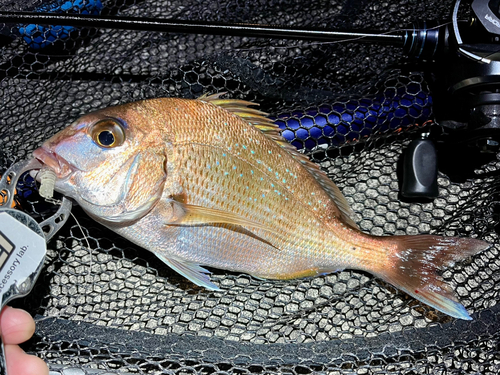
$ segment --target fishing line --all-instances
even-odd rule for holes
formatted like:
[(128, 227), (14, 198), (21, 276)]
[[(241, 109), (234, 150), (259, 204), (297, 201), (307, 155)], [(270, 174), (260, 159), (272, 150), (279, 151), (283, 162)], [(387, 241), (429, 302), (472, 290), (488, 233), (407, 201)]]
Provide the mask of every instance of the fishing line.
[[(73, 213), (69, 212), (70, 216), (74, 219), (83, 236), (88, 248), (90, 256), (89, 267), (89, 271), (88, 275), (91, 276), (92, 270), (92, 253), (93, 249), (91, 247), (87, 237), (82, 227), (77, 219)], [(47, 319), (60, 317), (62, 314), (62, 309), (60, 309), (59, 312), (53, 315), (43, 317), (39, 317), (35, 318), (35, 322), (43, 321)], [(51, 203), (55, 205), (61, 205), (62, 201), (52, 198), (45, 198), (45, 202)], [(94, 280), (92, 277), (91, 286), (91, 291), (94, 290)], [(88, 292), (88, 288), (85, 288), (87, 292)]]
[[(89, 243), (88, 238), (84, 232), (82, 227), (75, 216), (71, 211), (70, 214), (72, 216), (80, 230), (84, 238), (88, 248), (89, 252), (90, 259), (89, 264), (89, 272), (88, 274), (91, 279), (91, 287), (90, 294), (94, 289), (94, 279), (92, 276), (92, 266), (93, 250)], [(86, 288), (87, 293), (89, 293), (87, 288)]]
[[(50, 168), (42, 168), (38, 173), (38, 177), (40, 180), (39, 195), (47, 202), (51, 204), (57, 205), (61, 205), (63, 201), (53, 198), (55, 183), (57, 177), (54, 171)], [(89, 251), (90, 258), (89, 265), (89, 270), (88, 275), (92, 278), (91, 285), (91, 290), (94, 290), (94, 281), (92, 277), (92, 259), (93, 255), (92, 253), (93, 249), (91, 247), (87, 237), (83, 229), (75, 215), (70, 211), (69, 214), (75, 221), (82, 234), (86, 244)]]
[(491, 57), (500, 52), (500, 46), (499, 48), (493, 51), (487, 55), (482, 58), (484, 59), (491, 60)]

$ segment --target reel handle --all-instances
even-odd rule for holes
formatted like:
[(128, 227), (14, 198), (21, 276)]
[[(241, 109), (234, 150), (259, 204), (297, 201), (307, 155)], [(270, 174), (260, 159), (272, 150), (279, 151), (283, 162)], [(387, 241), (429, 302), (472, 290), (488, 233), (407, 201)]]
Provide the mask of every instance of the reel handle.
[(436, 198), (438, 195), (437, 172), (437, 152), (433, 141), (427, 138), (420, 138), (412, 141), (408, 147), (404, 159), (404, 164), (403, 181), (401, 193), (405, 198)]

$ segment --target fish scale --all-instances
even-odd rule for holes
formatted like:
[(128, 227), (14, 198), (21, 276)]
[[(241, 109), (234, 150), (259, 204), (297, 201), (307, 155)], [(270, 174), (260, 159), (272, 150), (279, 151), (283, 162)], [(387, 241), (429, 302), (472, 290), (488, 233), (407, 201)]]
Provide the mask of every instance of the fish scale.
[(283, 279), (310, 276), (350, 268), (369, 272), (435, 308), (457, 318), (470, 319), (469, 315), (437, 273), (438, 268), (448, 267), (487, 248), (488, 244), (477, 239), (434, 236), (430, 235), (379, 237), (362, 233), (354, 222), (350, 208), (339, 190), (316, 165), (300, 154), (280, 136), (278, 128), (249, 102), (224, 99), (218, 94), (196, 100), (169, 98), (154, 99), (107, 108), (84, 116), (41, 146), (34, 154), (44, 167), (53, 169), (56, 176), (55, 189), (73, 199), (94, 219), (138, 245), (154, 253), (169, 266), (196, 284), (212, 290), (218, 289), (202, 266), (206, 266), (251, 274), (260, 278)]
[[(240, 169), (234, 170), (230, 167), (225, 171), (230, 178), (237, 177), (241, 171), (248, 173), (259, 170), (264, 173), (262, 177), (284, 187), (285, 191), (289, 192), (316, 211), (321, 214), (327, 210), (339, 211), (332, 203), (330, 197), (317, 184), (313, 177), (297, 163), (293, 162), (287, 152), (278, 147), (273, 141), (267, 139), (249, 124), (234, 116), (233, 120), (238, 123), (236, 128), (226, 124), (222, 127), (210, 126), (214, 129), (206, 130), (203, 143), (199, 141), (199, 134), (194, 134), (192, 140), (181, 130), (176, 131), (173, 137), (182, 140), (176, 142), (175, 147), (182, 147), (184, 142), (190, 145), (202, 144), (216, 148), (220, 150), (209, 163), (211, 167), (216, 166), (217, 161), (221, 162), (230, 157), (247, 161), (247, 165), (243, 165)], [(223, 135), (214, 136), (215, 131), (230, 134), (230, 138), (249, 137), (243, 130), (250, 131), (254, 133), (244, 144), (236, 143), (229, 141), (221, 146), (221, 140), (226, 140)], [(188, 153), (180, 157), (188, 160), (192, 155)], [(220, 112), (220, 108), (214, 107), (212, 110)], [(205, 158), (205, 155), (198, 155), (197, 158)], [(247, 175), (247, 180), (256, 178)], [(332, 219), (331, 214), (324, 219)], [(242, 126), (249, 127), (238, 130)], [(210, 112), (208, 116), (215, 116)], [(241, 183), (235, 180), (235, 184)], [(225, 127), (230, 127), (226, 131)], [(193, 173), (201, 173), (197, 171)]]
[[(231, 157), (229, 153), (221, 159), (217, 167), (206, 168), (206, 160), (211, 167), (219, 158), (217, 151), (207, 150), (208, 146), (191, 145), (177, 148), (188, 160), (193, 159), (192, 163), (187, 162), (183, 169), (181, 185), (186, 188), (186, 202), (193, 205), (206, 206), (226, 211), (234, 212), (250, 220), (265, 224), (270, 230), (255, 230), (256, 234), (280, 249), (283, 257), (295, 257), (295, 253), (307, 253), (309, 258), (314, 259), (314, 264), (323, 264), (322, 268), (337, 269), (341, 266), (341, 250), (335, 240), (336, 238), (312, 211), (295, 198), (292, 193), (288, 199), (287, 189), (282, 187), (276, 180), (269, 177), (256, 166), (250, 172), (245, 160)], [(334, 265), (330, 263), (334, 258), (328, 258), (323, 255), (328, 248), (336, 249), (339, 253), (337, 258), (340, 262)], [(291, 270), (288, 268), (281, 271), (279, 275), (271, 275), (262, 270), (259, 274), (263, 276), (280, 278)], [(243, 182), (239, 183), (239, 171), (243, 171)], [(234, 188), (235, 184), (241, 188), (237, 193)], [(289, 262), (283, 262), (289, 267)]]
[[(252, 168), (250, 170), (260, 169), (267, 172), (264, 177), (284, 185), (288, 191), (300, 199), (306, 204), (311, 203), (320, 213), (324, 210), (338, 212), (338, 208), (331, 203), (331, 199), (310, 175), (301, 165), (290, 160), (291, 156), (274, 142), (267, 138), (247, 121), (243, 121), (240, 117), (230, 113), (217, 106), (199, 101), (195, 101), (175, 99), (175, 113), (183, 113), (188, 112), (193, 114), (188, 121), (176, 121), (176, 126), (171, 128), (169, 139), (175, 139), (175, 147), (182, 147), (184, 143), (191, 145), (204, 145), (211, 146), (220, 150), (219, 155), (222, 160), (226, 154), (246, 160)], [(189, 154), (181, 156), (189, 159)], [(233, 174), (233, 170), (227, 170), (228, 173)], [(193, 132), (196, 128), (201, 130)]]

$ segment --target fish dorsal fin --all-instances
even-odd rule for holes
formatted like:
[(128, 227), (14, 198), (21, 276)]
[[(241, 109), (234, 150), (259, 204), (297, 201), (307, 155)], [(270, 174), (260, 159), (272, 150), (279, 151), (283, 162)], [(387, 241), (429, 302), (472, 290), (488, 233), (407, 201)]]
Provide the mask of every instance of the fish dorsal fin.
[(303, 165), (313, 176), (336, 204), (339, 209), (342, 221), (354, 228), (359, 229), (354, 219), (355, 215), (340, 190), (328, 177), (325, 172), (321, 170), (319, 166), (309, 160), (307, 156), (298, 152), (296, 148), (289, 143), (282, 137), (280, 129), (271, 119), (267, 118), (267, 113), (248, 107), (251, 106), (258, 106), (258, 104), (248, 101), (232, 99), (221, 99), (219, 98), (226, 93), (217, 93), (209, 96), (204, 95), (197, 100), (211, 103), (225, 109), (247, 121), (260, 130), (267, 136), (288, 152), (292, 157)]
[(256, 128), (263, 132), (266, 136), (276, 142), (280, 146), (291, 154), (296, 160), (308, 162), (309, 160), (307, 157), (299, 153), (296, 148), (289, 143), (282, 137), (280, 127), (267, 117), (267, 113), (248, 107), (251, 106), (259, 106), (259, 104), (248, 101), (232, 99), (220, 99), (220, 97), (226, 93), (222, 93), (217, 93), (209, 96), (205, 95), (201, 96), (198, 100), (211, 103), (220, 107), (238, 116), (247, 121)]
[(355, 221), (355, 215), (347, 201), (340, 190), (337, 186), (333, 181), (329, 179), (325, 172), (321, 170), (319, 166), (313, 163), (308, 160), (304, 165), (308, 171), (312, 174), (321, 186), (328, 194), (330, 197), (336, 204), (339, 209), (342, 220), (347, 224), (356, 229), (360, 229), (359, 228)]
[(272, 120), (266, 117), (268, 114), (253, 108), (249, 108), (249, 106), (258, 106), (258, 104), (248, 101), (232, 99), (220, 99), (220, 96), (226, 93), (217, 93), (209, 96), (205, 95), (197, 99), (206, 102), (211, 103), (224, 109), (238, 116), (248, 122), (256, 128), (263, 132), (267, 136), (272, 139), (283, 148), (290, 152), (295, 151), (297, 150), (292, 146), (281, 136), (280, 129)]

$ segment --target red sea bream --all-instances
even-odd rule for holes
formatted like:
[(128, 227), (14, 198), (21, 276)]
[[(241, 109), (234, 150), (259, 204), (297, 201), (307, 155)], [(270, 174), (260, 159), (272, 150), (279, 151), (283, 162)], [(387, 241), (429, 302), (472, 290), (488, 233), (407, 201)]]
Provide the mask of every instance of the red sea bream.
[(34, 157), (57, 174), (55, 190), (73, 199), (94, 219), (136, 244), (156, 254), (162, 261), (194, 283), (211, 290), (218, 289), (202, 266), (241, 272), (265, 279), (290, 279), (331, 273), (348, 268), (366, 271), (392, 284), (417, 299), (456, 318), (470, 319), (466, 310), (456, 299), (451, 289), (435, 272), (487, 248), (488, 244), (477, 239), (434, 236), (430, 235), (378, 237), (361, 232), (354, 221), (350, 208), (339, 190), (316, 165), (300, 154), (280, 136), (277, 127), (260, 112), (249, 107), (250, 102), (220, 99), (219, 94), (194, 100), (170, 98), (151, 99), (103, 109), (84, 116), (48, 140), (34, 152)]

